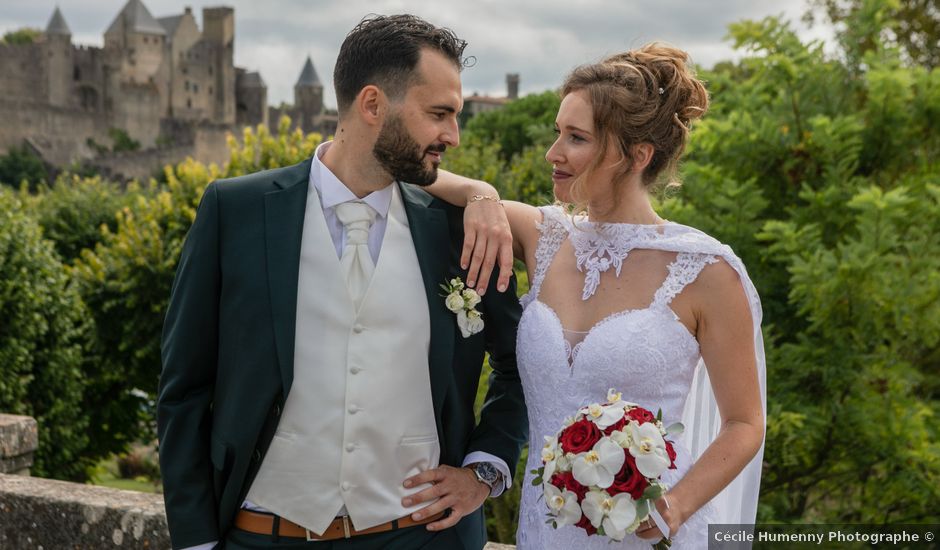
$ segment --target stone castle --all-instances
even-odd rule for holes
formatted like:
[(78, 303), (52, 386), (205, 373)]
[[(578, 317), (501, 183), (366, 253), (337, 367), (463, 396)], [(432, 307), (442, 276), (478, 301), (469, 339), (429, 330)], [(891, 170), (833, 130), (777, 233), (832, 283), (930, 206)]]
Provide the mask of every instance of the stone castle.
[[(52, 166), (60, 167), (83, 161), (115, 176), (147, 177), (164, 164), (191, 156), (203, 162), (222, 162), (227, 159), (226, 134), (240, 135), (240, 126), (264, 124), (276, 130), (280, 116), (286, 114), (306, 132), (332, 133), (336, 126), (336, 114), (323, 109), (323, 87), (308, 56), (296, 86), (294, 106), (267, 107), (267, 89), (260, 74), (234, 66), (234, 9), (230, 7), (203, 8), (203, 30), (199, 29), (190, 7), (178, 15), (155, 18), (140, 0), (129, 0), (104, 33), (104, 47), (73, 45), (70, 30), (60, 10), (56, 8), (44, 32), (31, 44), (0, 44), (0, 146), (0, 154), (25, 144)], [(122, 130), (140, 145), (139, 150), (113, 154), (106, 150), (115, 129)]]

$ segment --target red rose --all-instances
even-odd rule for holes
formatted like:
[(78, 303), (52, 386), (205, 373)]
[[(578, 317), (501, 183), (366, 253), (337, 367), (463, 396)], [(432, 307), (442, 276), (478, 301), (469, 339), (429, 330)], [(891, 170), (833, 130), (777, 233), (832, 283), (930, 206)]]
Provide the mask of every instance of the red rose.
[(654, 422), (656, 419), (654, 415), (648, 410), (644, 408), (640, 407), (636, 407), (626, 413), (626, 417), (630, 419), (635, 420), (640, 424), (644, 424), (650, 422)]
[(623, 431), (623, 430), (627, 424), (628, 420), (626, 417), (622, 417), (622, 418), (618, 420), (613, 424), (604, 430), (604, 435), (610, 435), (614, 431)]
[(585, 530), (588, 536), (593, 535), (597, 533), (597, 529), (593, 526), (589, 520), (586, 515), (582, 515), (581, 519), (574, 526), (579, 527)]
[(578, 453), (590, 451), (599, 440), (602, 434), (600, 430), (594, 422), (586, 419), (583, 419), (574, 423), (563, 430), (559, 436), (559, 443), (564, 451), (577, 454)]
[(676, 452), (671, 442), (666, 441), (666, 450), (668, 455), (671, 462), (669, 469), (676, 469), (675, 458), (676, 460)]
[(634, 500), (638, 500), (649, 485), (648, 481), (639, 471), (636, 466), (634, 457), (629, 452), (625, 452), (625, 460), (621, 469), (616, 475), (613, 483), (608, 489), (608, 493), (612, 495), (622, 493), (629, 493)]
[(582, 501), (588, 490), (589, 489), (577, 481), (576, 481), (571, 472), (563, 472), (561, 473), (557, 473), (552, 476), (550, 483), (559, 489), (562, 490), (566, 489), (576, 494), (580, 503)]

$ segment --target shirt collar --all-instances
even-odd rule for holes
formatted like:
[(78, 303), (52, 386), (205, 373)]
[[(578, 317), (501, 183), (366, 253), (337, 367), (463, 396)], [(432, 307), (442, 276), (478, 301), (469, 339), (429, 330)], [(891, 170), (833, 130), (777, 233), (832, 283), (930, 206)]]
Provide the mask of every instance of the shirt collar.
[[(323, 209), (331, 208), (340, 203), (359, 200), (353, 192), (340, 180), (333, 173), (320, 159), (333, 142), (327, 141), (318, 146), (313, 157), (310, 175), (310, 183), (319, 195)], [(392, 196), (392, 184), (373, 192), (360, 199), (373, 208), (381, 218), (387, 218)]]

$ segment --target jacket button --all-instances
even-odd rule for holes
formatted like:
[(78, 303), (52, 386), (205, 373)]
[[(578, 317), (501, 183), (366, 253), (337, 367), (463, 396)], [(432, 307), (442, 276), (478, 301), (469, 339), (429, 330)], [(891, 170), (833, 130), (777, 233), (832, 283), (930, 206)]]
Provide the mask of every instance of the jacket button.
[(353, 328), (354, 333), (358, 334), (363, 332), (364, 331), (364, 327), (360, 324), (356, 324)]
[(262, 455), (261, 450), (256, 448), (253, 453), (252, 458), (254, 462), (260, 462), (262, 457)]
[(280, 404), (276, 404), (274, 408), (274, 415), (275, 417), (279, 417), (281, 413), (281, 408)]

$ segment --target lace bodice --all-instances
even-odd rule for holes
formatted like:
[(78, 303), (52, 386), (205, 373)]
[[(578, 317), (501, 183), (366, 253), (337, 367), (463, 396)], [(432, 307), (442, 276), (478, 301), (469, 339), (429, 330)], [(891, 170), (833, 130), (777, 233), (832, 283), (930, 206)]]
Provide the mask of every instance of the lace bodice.
[[(522, 299), (524, 311), (519, 324), (517, 343), (518, 362), (525, 392), (530, 427), (530, 451), (526, 473), (540, 466), (539, 454), (531, 449), (541, 449), (544, 435), (553, 435), (579, 407), (602, 400), (612, 386), (623, 392), (624, 400), (635, 402), (655, 411), (661, 407), (665, 425), (680, 420), (700, 356), (698, 342), (670, 307), (671, 302), (707, 265), (719, 260), (716, 256), (689, 250), (679, 252), (668, 268), (668, 274), (647, 307), (617, 312), (597, 322), (574, 346), (566, 337), (566, 333), (556, 312), (538, 297), (549, 266), (563, 243), (570, 238), (578, 267), (585, 275), (583, 301), (595, 293), (601, 273), (613, 268), (618, 276), (623, 261), (633, 249), (654, 247), (653, 243), (670, 235), (672, 223), (661, 226), (639, 226), (623, 224), (574, 228), (570, 219), (557, 207), (545, 207), (530, 290)], [(555, 529), (545, 523), (547, 509), (541, 497), (542, 487), (531, 486), (531, 473), (523, 482), (523, 494), (517, 543), (520, 550), (565, 548), (594, 549), (649, 548), (651, 544), (630, 534), (622, 543), (612, 543), (606, 537), (587, 537), (581, 529), (571, 526)], [(708, 505), (687, 521), (674, 538), (674, 549), (707, 547)], [(677, 444), (677, 469), (667, 471), (662, 480), (673, 486), (688, 470), (691, 460), (679, 437)]]

